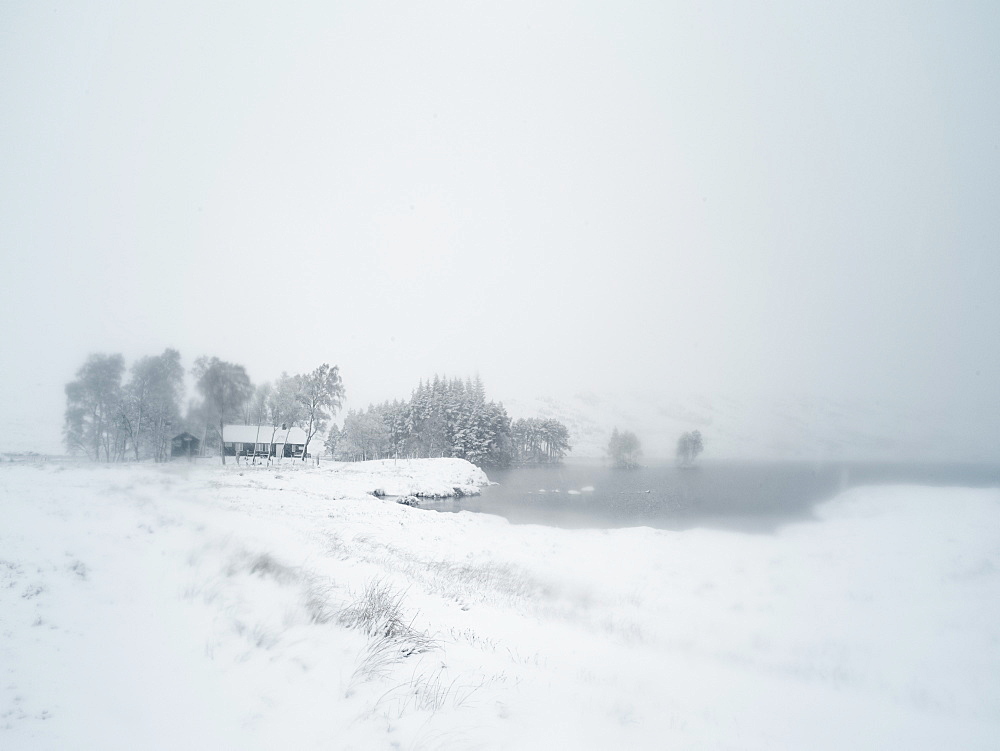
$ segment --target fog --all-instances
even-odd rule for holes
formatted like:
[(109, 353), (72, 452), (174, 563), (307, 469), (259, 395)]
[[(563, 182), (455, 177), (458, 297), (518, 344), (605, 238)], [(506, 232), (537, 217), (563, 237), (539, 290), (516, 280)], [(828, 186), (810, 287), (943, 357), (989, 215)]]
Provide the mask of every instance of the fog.
[[(65, 384), (90, 352), (122, 352), (129, 361), (175, 346), (188, 366), (201, 354), (243, 363), (256, 383), (328, 362), (340, 365), (350, 408), (406, 395), (433, 373), (482, 376), (491, 397), (513, 405), (597, 395), (614, 423), (651, 405), (687, 408), (734, 398), (741, 408), (716, 411), (705, 436), (710, 455), (714, 429), (750, 434), (777, 401), (803, 405), (805, 428), (767, 427), (772, 436), (823, 435), (832, 403), (843, 426), (864, 433), (877, 412), (879, 439), (894, 457), (995, 459), (1000, 442), (1000, 295), (1000, 142), (996, 4), (942, 3), (811, 7), (779, 2), (769, 6), (508, 4), (497, 10), (462, 4), (243, 4), (238, 6), (6, 3), (0, 11), (0, 420), (7, 429), (3, 449), (59, 450)], [(721, 441), (732, 455), (761, 453), (745, 443)]]

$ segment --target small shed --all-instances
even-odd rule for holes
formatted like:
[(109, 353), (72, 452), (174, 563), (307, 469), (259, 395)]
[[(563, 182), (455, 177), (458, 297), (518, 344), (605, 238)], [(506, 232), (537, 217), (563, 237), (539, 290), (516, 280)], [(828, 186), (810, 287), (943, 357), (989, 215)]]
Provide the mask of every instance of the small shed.
[(171, 458), (180, 458), (185, 457), (190, 458), (200, 454), (200, 439), (188, 432), (184, 432), (171, 438)]

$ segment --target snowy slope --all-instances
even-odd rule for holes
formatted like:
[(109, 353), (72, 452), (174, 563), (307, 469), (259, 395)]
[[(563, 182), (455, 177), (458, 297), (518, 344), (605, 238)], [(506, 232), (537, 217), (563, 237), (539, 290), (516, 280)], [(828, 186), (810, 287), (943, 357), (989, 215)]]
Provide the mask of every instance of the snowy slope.
[[(433, 460), (407, 481), (391, 477), (387, 463), (357, 470), (166, 466), (92, 467), (0, 465), (0, 747), (133, 749), (414, 748), (996, 748), (1000, 734), (1000, 491), (895, 487), (856, 489), (821, 507), (819, 521), (788, 526), (775, 535), (637, 529), (572, 531), (509, 524), (490, 515), (428, 513), (365, 494), (372, 483), (407, 489), (454, 486), (476, 475), (461, 464)], [(365, 628), (360, 604), (377, 602), (387, 592), (400, 617)]]

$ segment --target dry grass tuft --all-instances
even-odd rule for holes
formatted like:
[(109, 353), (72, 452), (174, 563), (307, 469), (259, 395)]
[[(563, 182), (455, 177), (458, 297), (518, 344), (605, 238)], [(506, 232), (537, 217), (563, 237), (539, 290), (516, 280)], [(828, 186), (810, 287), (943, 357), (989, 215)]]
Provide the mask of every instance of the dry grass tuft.
[(262, 576), (269, 576), (281, 584), (290, 583), (300, 578), (301, 573), (295, 569), (280, 563), (268, 553), (261, 553), (251, 558), (247, 565), (247, 569), (250, 574), (256, 574)]
[(404, 593), (393, 591), (389, 584), (382, 580), (378, 579), (369, 583), (365, 588), (360, 598), (339, 612), (338, 619), (341, 624), (349, 628), (355, 628), (373, 637), (387, 637), (392, 638), (404, 635), (410, 630), (409, 625), (403, 620), (401, 605)]
[(361, 596), (351, 605), (341, 610), (337, 615), (337, 619), (342, 625), (359, 630), (372, 638), (362, 655), (351, 679), (351, 687), (360, 683), (387, 678), (394, 666), (411, 656), (438, 649), (440, 644), (436, 640), (412, 627), (412, 620), (406, 621), (403, 616), (402, 601), (405, 593), (394, 591), (388, 583), (382, 580), (374, 580), (366, 586)]

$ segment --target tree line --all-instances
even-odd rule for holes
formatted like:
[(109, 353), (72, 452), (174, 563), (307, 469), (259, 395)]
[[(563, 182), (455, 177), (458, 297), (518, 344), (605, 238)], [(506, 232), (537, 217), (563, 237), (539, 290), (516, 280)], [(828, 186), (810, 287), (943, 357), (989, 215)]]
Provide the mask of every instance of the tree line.
[(169, 457), (171, 437), (180, 420), (180, 401), (183, 395), (184, 370), (180, 363), (180, 354), (175, 350), (167, 348), (162, 355), (145, 357), (133, 364), (128, 382), (122, 383), (126, 362), (121, 354), (108, 355), (96, 354), (90, 356), (65, 389), (67, 400), (64, 429), (64, 441), (71, 453), (84, 452), (96, 461), (121, 461), (130, 456), (136, 460), (147, 457), (159, 462)]
[(201, 400), (190, 402), (185, 415), (181, 416), (185, 373), (178, 350), (168, 349), (158, 356), (143, 357), (131, 366), (127, 382), (123, 355), (91, 354), (65, 389), (67, 401), (64, 426), (64, 441), (70, 453), (83, 452), (95, 461), (118, 462), (128, 459), (162, 461), (169, 459), (172, 437), (185, 430), (200, 437), (203, 447), (217, 440), (221, 459), (224, 464), (223, 426), (232, 422), (273, 426), (268, 446), (281, 426), (300, 426), (307, 435), (303, 459), (313, 438), (323, 432), (343, 402), (344, 390), (337, 367), (325, 363), (311, 372), (289, 376), (284, 374), (274, 383), (253, 384), (243, 366), (204, 356), (196, 360), (192, 371)]
[(223, 464), (226, 460), (222, 429), (227, 424), (270, 426), (270, 434), (261, 434), (257, 442), (271, 448), (280, 429), (298, 425), (305, 433), (304, 459), (311, 443), (326, 435), (325, 448), (336, 459), (352, 461), (383, 458), (458, 457), (486, 467), (560, 462), (570, 450), (568, 429), (557, 420), (533, 418), (511, 420), (502, 403), (487, 399), (482, 379), (435, 378), (419, 384), (407, 401), (389, 401), (345, 414), (342, 429), (331, 421), (341, 407), (345, 392), (337, 366), (324, 363), (309, 373), (281, 376), (272, 383), (253, 384), (244, 366), (211, 357), (198, 357), (191, 370), (199, 398), (191, 401), (182, 416), (185, 372), (177, 351), (169, 348), (161, 355), (141, 358), (127, 371), (122, 354), (92, 354), (66, 387), (65, 442), (71, 453), (83, 452), (96, 461), (164, 461), (170, 458), (172, 437), (187, 431), (200, 439), (203, 450), (215, 443)]
[(480, 466), (504, 467), (516, 464), (559, 462), (571, 448), (567, 428), (557, 421), (531, 418), (512, 421), (501, 403), (488, 400), (481, 379), (443, 378), (436, 376), (425, 384), (422, 380), (408, 401), (385, 402), (347, 413), (342, 430), (334, 426), (327, 437), (326, 448), (331, 455), (341, 460), (359, 460), (389, 458), (454, 457), (466, 459)]

